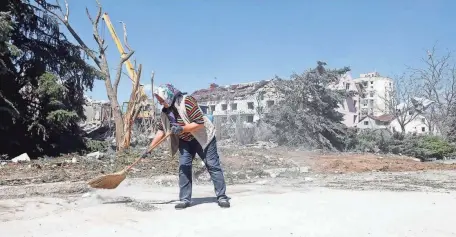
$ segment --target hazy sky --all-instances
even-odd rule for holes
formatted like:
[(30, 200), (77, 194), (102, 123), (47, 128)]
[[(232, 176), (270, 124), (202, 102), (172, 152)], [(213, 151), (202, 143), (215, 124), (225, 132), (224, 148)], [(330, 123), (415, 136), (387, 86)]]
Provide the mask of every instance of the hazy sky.
[[(301, 72), (315, 65), (317, 60), (326, 61), (329, 67), (351, 66), (353, 78), (360, 74), (376, 70), (382, 74), (390, 76), (401, 73), (406, 65), (419, 66), (421, 57), (426, 56), (426, 50), (437, 43), (441, 50), (454, 49), (453, 45), (456, 40), (456, 1), (452, 0), (325, 0), (217, 0), (213, 1), (141, 0), (128, 1), (112, 0), (100, 0), (104, 6), (104, 11), (108, 13), (116, 28), (118, 34), (122, 36), (122, 27), (118, 20), (126, 22), (128, 30), (129, 44), (136, 50), (135, 57), (143, 66), (142, 84), (150, 84), (150, 74), (153, 69), (156, 73), (156, 84), (171, 83), (183, 91), (190, 92), (200, 88), (207, 88), (212, 81), (221, 85), (269, 79), (275, 76), (287, 77), (294, 72)], [(70, 5), (70, 20), (76, 30), (91, 47), (95, 47), (92, 35), (92, 29), (84, 9), (87, 5), (94, 15), (96, 1), (88, 0), (68, 0)], [(119, 53), (111, 39), (108, 30), (104, 28), (104, 34), (107, 40), (109, 53), (109, 61), (113, 74), (119, 62)], [(131, 81), (126, 78), (121, 83), (119, 89), (119, 101), (128, 100), (131, 88)], [(103, 82), (97, 82), (93, 91), (87, 93), (95, 99), (106, 99), (106, 94)]]

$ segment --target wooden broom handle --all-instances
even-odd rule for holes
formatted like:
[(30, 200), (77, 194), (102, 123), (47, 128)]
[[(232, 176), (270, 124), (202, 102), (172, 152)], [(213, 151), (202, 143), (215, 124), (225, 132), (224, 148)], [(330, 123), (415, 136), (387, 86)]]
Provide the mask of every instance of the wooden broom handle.
[[(150, 152), (158, 146), (171, 135), (171, 133), (167, 133), (166, 135), (153, 146), (149, 148), (148, 147), (144, 153), (145, 154)], [(142, 159), (142, 156), (139, 158), (129, 166), (124, 170), (127, 171), (129, 170), (135, 165)]]

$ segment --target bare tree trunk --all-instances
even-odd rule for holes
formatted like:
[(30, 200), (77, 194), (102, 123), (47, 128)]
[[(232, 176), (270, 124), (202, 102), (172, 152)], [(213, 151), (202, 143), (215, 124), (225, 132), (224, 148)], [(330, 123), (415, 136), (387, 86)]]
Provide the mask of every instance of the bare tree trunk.
[[(123, 64), (133, 55), (134, 51), (131, 50), (127, 55), (122, 55), (117, 71), (115, 80), (113, 86), (111, 79), (108, 63), (106, 56), (106, 47), (104, 39), (98, 34), (99, 30), (98, 29), (102, 13), (102, 7), (99, 1), (96, 0), (98, 9), (96, 17), (92, 18), (87, 8), (86, 9), (87, 15), (92, 23), (92, 29), (93, 37), (98, 46), (98, 51), (96, 52), (88, 48), (87, 44), (85, 43), (72, 27), (69, 21), (69, 9), (68, 2), (65, 1), (66, 12), (61, 11), (61, 16), (45, 6), (47, 5), (37, 0), (35, 2), (46, 10), (46, 11), (55, 16), (62, 22), (81, 47), (84, 52), (95, 62), (104, 80), (108, 99), (109, 99), (115, 126), (115, 134), (117, 150), (120, 151), (129, 147), (131, 135), (131, 129), (134, 121), (138, 114), (139, 110), (138, 102), (142, 99), (139, 95), (139, 79), (140, 72), (136, 74), (135, 83), (133, 87), (126, 116), (124, 117), (118, 101), (117, 92), (118, 87), (121, 77)], [(126, 42), (126, 32), (124, 32), (124, 39)], [(127, 44), (127, 48), (130, 49), (127, 42), (124, 43)], [(126, 29), (125, 24), (124, 25), (124, 29)], [(141, 69), (140, 65), (139, 72)]]

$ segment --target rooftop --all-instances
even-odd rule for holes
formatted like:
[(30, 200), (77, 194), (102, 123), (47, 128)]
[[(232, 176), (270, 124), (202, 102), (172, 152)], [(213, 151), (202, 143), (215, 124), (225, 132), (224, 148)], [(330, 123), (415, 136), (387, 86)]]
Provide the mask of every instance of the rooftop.
[(197, 90), (191, 94), (196, 99), (200, 101), (209, 101), (220, 100), (224, 98), (229, 97), (236, 99), (244, 98), (251, 95), (255, 94), (259, 89), (263, 88), (270, 83), (274, 81), (272, 80), (265, 80), (253, 82), (236, 84), (228, 85), (224, 86), (220, 86), (214, 83), (211, 84), (209, 88)]

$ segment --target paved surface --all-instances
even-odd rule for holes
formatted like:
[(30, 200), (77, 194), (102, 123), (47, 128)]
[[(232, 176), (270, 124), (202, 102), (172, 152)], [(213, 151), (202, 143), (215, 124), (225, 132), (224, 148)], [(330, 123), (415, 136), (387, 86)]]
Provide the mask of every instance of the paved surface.
[(41, 197), (0, 200), (0, 222), (1, 236), (10, 237), (38, 237), (42, 236), (57, 237), (88, 237), (143, 236), (166, 237), (184, 236), (188, 237), (223, 236), (304, 236), (308, 237), (333, 236), (347, 237), (360, 236), (378, 237), (397, 236), (403, 237), (456, 236), (456, 225), (454, 225), (454, 213), (456, 213), (456, 194), (451, 192), (428, 193), (422, 192), (356, 191), (334, 190), (336, 189), (284, 187), (262, 181), (256, 184), (228, 186), (232, 204), (231, 209), (221, 209), (214, 203), (212, 186), (194, 186), (194, 196), (196, 205), (185, 210), (175, 211), (172, 201), (177, 195), (177, 187), (160, 187), (141, 184), (126, 184), (113, 191), (99, 191), (62, 198), (51, 198)]

